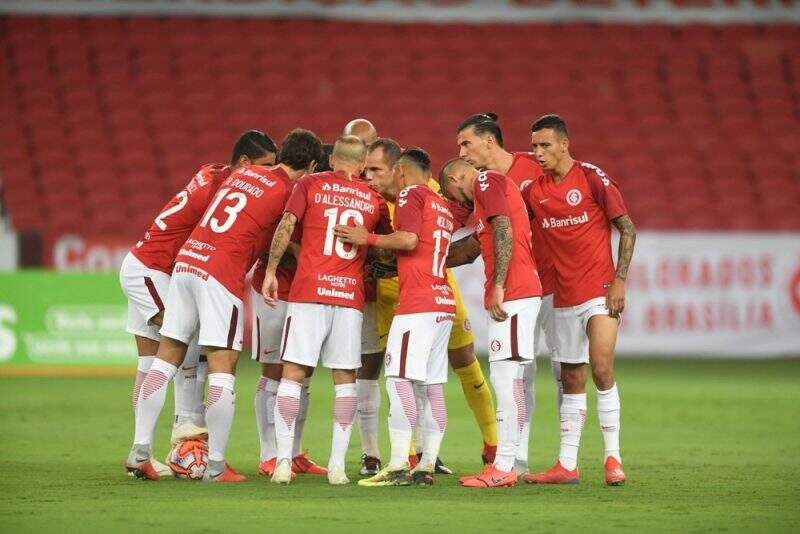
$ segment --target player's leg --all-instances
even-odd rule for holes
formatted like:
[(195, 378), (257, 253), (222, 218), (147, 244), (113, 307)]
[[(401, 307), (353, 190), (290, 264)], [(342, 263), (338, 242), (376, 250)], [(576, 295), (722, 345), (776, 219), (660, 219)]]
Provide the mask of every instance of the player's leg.
[[(202, 405), (204, 393), (198, 386), (198, 371), (200, 363), (200, 348), (195, 337), (189, 344), (184, 360), (174, 378), (175, 416), (171, 439), (173, 445), (184, 440), (207, 434), (205, 426), (204, 410), (198, 413), (198, 404)], [(204, 376), (202, 383), (206, 382)]]
[(524, 481), (532, 483), (563, 484), (575, 484), (579, 482), (579, 472), (577, 468), (578, 453), (581, 436), (586, 416), (586, 395), (585, 391), (586, 377), (585, 364), (589, 362), (588, 341), (579, 306), (567, 308), (556, 308), (554, 312), (554, 342), (552, 359), (560, 363), (560, 372), (564, 393), (559, 411), (561, 436), (558, 460), (552, 468), (542, 472), (523, 476)]
[(277, 393), (282, 373), (282, 364), (261, 363), (261, 375), (257, 384), (254, 402), (254, 408), (260, 444), (259, 474), (272, 476), (275, 466), (277, 454), (277, 448), (274, 413)]
[(378, 293), (376, 302), (366, 302), (363, 316), (361, 356), (362, 367), (358, 370), (356, 383), (358, 392), (358, 421), (362, 450), (361, 475), (375, 475), (381, 468), (381, 458), (378, 440), (379, 436), (378, 421), (381, 397), (379, 377), (383, 362), (386, 338), (393, 313), (393, 305), (396, 301), (398, 291), (397, 280), (385, 279), (378, 282)]
[(536, 297), (505, 302), (503, 306), (508, 315), (506, 321), (498, 322), (490, 319), (487, 331), (489, 343), (490, 377), (495, 393), (497, 408), (498, 447), (494, 462), (486, 467), (482, 473), (474, 477), (464, 477), (460, 481), (463, 486), (477, 488), (515, 485), (517, 481), (517, 474), (514, 468), (520, 444), (520, 434), (525, 415), (525, 405), (523, 384), (525, 368), (534, 357), (533, 333), (541, 299)]
[(148, 372), (157, 353), (159, 342), (140, 335), (134, 335), (138, 353), (136, 377), (134, 383), (132, 393), (132, 401), (134, 416), (136, 415), (138, 399), (142, 384), (147, 373)]
[(456, 314), (448, 343), (448, 356), (450, 364), (460, 381), (463, 393), (482, 435), (484, 447), (481, 455), (484, 464), (493, 462), (497, 445), (497, 429), (494, 402), (490, 388), (485, 378), (480, 365), (475, 355), (474, 344), (474, 336), (471, 329), (467, 310), (454, 277), (450, 276), (448, 270), (448, 279), (453, 290), (454, 298), (456, 302)]
[(292, 469), (292, 463), (296, 423), (300, 410), (303, 385), (312, 368), (316, 367), (323, 343), (331, 328), (333, 317), (332, 307), (320, 304), (304, 303), (288, 303), (279, 353), (283, 363), (281, 380), (277, 390), (274, 414), (277, 454), (276, 466), (271, 481), (278, 483), (288, 484), (294, 476)]
[(537, 363), (535, 358), (523, 366), (522, 395), (523, 402), (519, 406), (520, 413), (519, 418), (521, 422), (520, 433), (520, 440), (515, 461), (515, 471), (520, 474), (528, 472), (528, 457), (529, 451), (531, 423), (535, 407), (535, 394), (534, 390), (537, 368)]
[(597, 406), (599, 422), (603, 436), (605, 452), (604, 456), (605, 476), (606, 482), (610, 485), (623, 485), (626, 478), (622, 469), (619, 440), (620, 428), (620, 398), (614, 376), (614, 354), (619, 324), (619, 320), (604, 314), (598, 313), (588, 319), (587, 332), (589, 343), (589, 351), (593, 380), (597, 389)]
[(299, 411), (295, 424), (296, 425), (293, 444), (293, 450), (292, 471), (296, 474), (327, 475), (327, 469), (315, 463), (302, 448), (303, 438), (310, 402), (310, 384), (314, 369), (310, 368), (307, 376), (303, 383), (301, 391)]
[(556, 384), (557, 408), (561, 406), (563, 391), (563, 387), (561, 383), (561, 374), (560, 363), (553, 358), (555, 351), (554, 347), (556, 342), (554, 326), (553, 294), (542, 296), (542, 304), (537, 319), (535, 333), (535, 353), (538, 358), (546, 356), (550, 358), (551, 373)]
[[(206, 422), (208, 426), (208, 438), (209, 459), (208, 466), (203, 481), (222, 482), (237, 482), (244, 481), (245, 477), (239, 474), (227, 465), (225, 461), (225, 456), (233, 421), (235, 409), (235, 372), (239, 354), (237, 350), (227, 348), (207, 346), (207, 356), (209, 364), (209, 391), (206, 403)], [(203, 338), (201, 326), (201, 343)]]

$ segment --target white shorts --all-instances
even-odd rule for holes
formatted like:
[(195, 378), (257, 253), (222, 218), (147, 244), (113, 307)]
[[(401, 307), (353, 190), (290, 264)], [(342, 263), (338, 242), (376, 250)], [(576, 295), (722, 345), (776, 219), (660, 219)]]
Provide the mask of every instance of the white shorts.
[(555, 341), (554, 326), (553, 295), (550, 294), (542, 297), (541, 306), (537, 317), (535, 331), (535, 347), (534, 352), (537, 357), (554, 354), (553, 348)]
[(126, 330), (129, 333), (156, 341), (160, 341), (159, 326), (150, 323), (151, 319), (164, 310), (164, 304), (166, 300), (170, 283), (170, 275), (147, 267), (129, 251), (122, 263), (119, 275), (121, 288), (128, 299), (128, 308)]
[(427, 312), (397, 315), (393, 318), (388, 336), (385, 360), (385, 376), (390, 377), (399, 377), (427, 384), (441, 384), (447, 382), (448, 370), (448, 342), (455, 315), (439, 312)]
[(590, 318), (596, 315), (608, 315), (605, 297), (596, 297), (576, 306), (563, 308), (554, 308), (554, 330), (555, 342), (553, 360), (564, 363), (578, 364), (589, 363), (589, 342), (586, 329)]
[(199, 346), (225, 348), (240, 351), (243, 345), (243, 323), (244, 307), (242, 301), (231, 293), (212, 276), (197, 268), (178, 262), (174, 269), (167, 298), (168, 304), (160, 334), (187, 344), (197, 332)]
[(383, 351), (380, 343), (379, 336), (377, 318), (377, 307), (375, 302), (366, 302), (363, 313), (363, 320), (361, 334), (361, 354), (369, 354), (382, 353)]
[(362, 312), (352, 308), (326, 304), (289, 302), (287, 308), (281, 346), (281, 360), (315, 368), (320, 360), (324, 367), (335, 369), (356, 369), (361, 367), (361, 344)]
[(251, 289), (252, 323), (252, 359), (262, 363), (281, 364), (280, 351), (281, 338), (288, 304), (284, 301), (278, 301), (274, 310), (265, 303), (261, 293)]
[(487, 335), (489, 347), (489, 362), (515, 358), (530, 360), (534, 359), (535, 331), (537, 317), (541, 304), (541, 297), (532, 297), (504, 302), (502, 306), (509, 318), (502, 322), (498, 322), (489, 317), (488, 322)]

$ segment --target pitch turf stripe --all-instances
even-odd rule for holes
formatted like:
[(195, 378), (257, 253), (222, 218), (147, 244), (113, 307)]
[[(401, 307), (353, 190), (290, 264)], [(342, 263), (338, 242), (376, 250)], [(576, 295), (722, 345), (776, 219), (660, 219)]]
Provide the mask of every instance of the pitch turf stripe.
[(288, 316), (286, 319), (283, 336), (283, 338), (280, 357), (282, 361), (286, 348), (287, 340), (289, 333), (291, 325), (291, 316)]
[(399, 376), (402, 378), (406, 378), (405, 374), (406, 370), (407, 353), (410, 335), (410, 331), (407, 331), (402, 335), (401, 350), (399, 369)]
[(227, 348), (232, 350), (234, 340), (236, 335), (239, 311), (238, 312), (238, 307), (234, 305), (232, 309), (229, 330), (227, 340)]
[(357, 408), (357, 396), (350, 396), (348, 397), (336, 397), (334, 403), (334, 415), (335, 421), (339, 424), (341, 429), (345, 430), (348, 426), (353, 424)]
[(156, 288), (154, 283), (150, 277), (144, 277), (144, 283), (147, 288), (150, 295), (157, 307), (160, 313), (164, 311), (164, 306), (162, 300), (159, 295)]
[(519, 358), (518, 345), (518, 315), (516, 314), (511, 317), (510, 321), (511, 337), (511, 350), (512, 358)]
[(395, 386), (395, 390), (399, 398), (405, 415), (412, 429), (416, 426), (417, 420), (417, 408), (413, 386), (410, 381), (394, 381)]

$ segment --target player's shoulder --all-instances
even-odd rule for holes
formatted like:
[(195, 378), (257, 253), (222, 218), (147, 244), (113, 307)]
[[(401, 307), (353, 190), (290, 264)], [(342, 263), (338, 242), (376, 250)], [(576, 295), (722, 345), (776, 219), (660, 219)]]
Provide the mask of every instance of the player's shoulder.
[(613, 183), (615, 183), (607, 173), (598, 166), (592, 163), (583, 161), (576, 161), (580, 169), (587, 181), (591, 183), (603, 185), (607, 187)]
[(215, 163), (208, 163), (201, 166), (190, 181), (187, 187), (190, 192), (209, 185), (213, 187), (217, 187), (229, 177), (231, 173), (231, 168), (227, 165)]

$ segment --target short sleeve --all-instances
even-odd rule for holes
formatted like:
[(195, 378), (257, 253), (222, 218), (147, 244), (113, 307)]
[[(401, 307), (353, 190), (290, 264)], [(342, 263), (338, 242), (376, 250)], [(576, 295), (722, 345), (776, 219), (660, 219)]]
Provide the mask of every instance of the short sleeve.
[(476, 202), (480, 202), (483, 207), (485, 215), (487, 221), (496, 216), (509, 216), (510, 214), (506, 197), (506, 178), (501, 174), (492, 172), (488, 172), (479, 176), (475, 194), (476, 198)]
[(306, 178), (302, 178), (295, 184), (284, 210), (284, 213), (291, 213), (296, 216), (298, 221), (302, 220), (307, 206), (307, 197), (309, 185), (309, 180)]
[(422, 224), (423, 212), (425, 201), (425, 196), (418, 187), (411, 187), (405, 189), (400, 192), (395, 212), (395, 228), (399, 231), (405, 231), (413, 233), (419, 236)]
[(533, 191), (533, 180), (527, 180), (521, 184), (520, 191), (527, 210), (529, 219), (533, 217), (534, 213), (532, 205), (531, 198)]
[(608, 220), (612, 220), (628, 213), (621, 193), (615, 181), (614, 181), (604, 173), (593, 168), (589, 168), (586, 172), (587, 179), (592, 193), (593, 198), (604, 212)]

